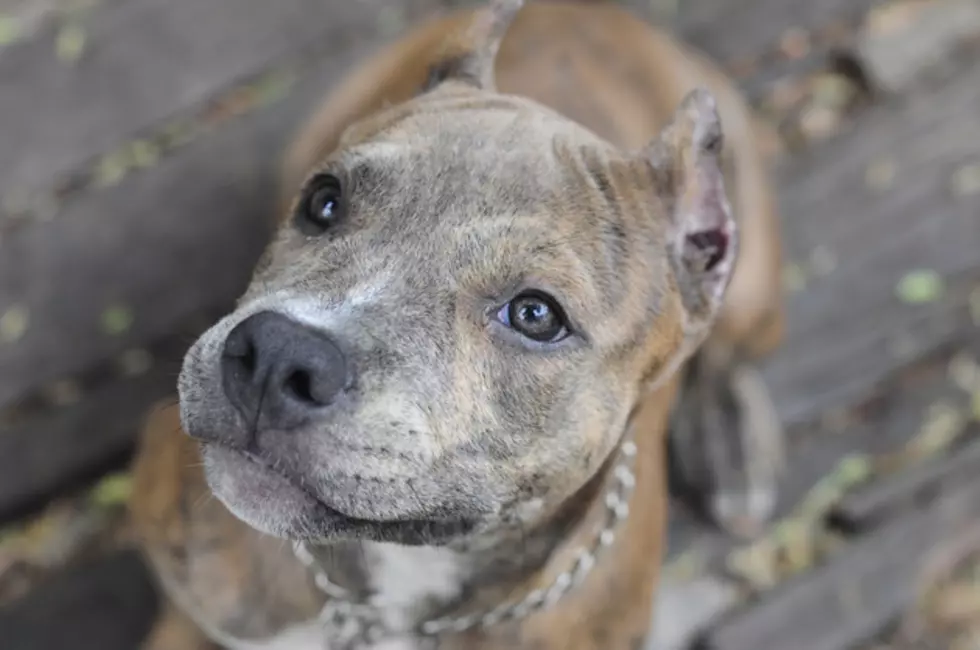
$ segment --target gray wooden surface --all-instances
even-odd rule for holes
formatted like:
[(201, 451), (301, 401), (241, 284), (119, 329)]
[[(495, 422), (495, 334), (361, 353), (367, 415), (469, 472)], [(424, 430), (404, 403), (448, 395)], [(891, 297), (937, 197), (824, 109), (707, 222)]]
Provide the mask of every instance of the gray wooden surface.
[[(261, 247), (272, 201), (273, 176), (284, 141), (316, 100), (353, 62), (416, 17), (472, 0), (414, 0), (410, 2), (307, 0), (102, 0), (86, 11), (66, 15), (53, 0), (3, 0), (0, 16), (41, 15), (0, 49), (0, 522), (12, 518), (123, 461), (149, 404), (171, 394), (178, 360), (192, 337), (232, 303)], [(954, 181), (966, 166), (980, 163), (980, 59), (970, 50), (951, 60), (943, 76), (928, 75), (896, 95), (878, 97), (836, 136), (782, 160), (777, 169), (788, 264), (805, 276), (805, 287), (788, 295), (788, 344), (764, 369), (783, 418), (794, 432), (794, 469), (784, 494), (786, 510), (848, 451), (892, 449), (912, 435), (927, 404), (945, 389), (942, 381), (903, 380), (907, 368), (974, 339), (980, 287), (980, 193)], [(680, 34), (731, 70), (754, 99), (763, 99), (779, 80), (826, 68), (833, 46), (856, 52), (855, 28), (873, 0), (683, 0), (673, 22)], [(896, 285), (915, 268), (939, 272), (945, 289), (940, 299), (916, 306), (898, 299)], [(673, 548), (702, 544), (721, 555), (731, 544), (677, 510), (670, 530)], [(721, 649), (735, 648), (765, 627), (765, 613), (720, 629), (711, 642)], [(867, 416), (835, 438), (818, 424), (831, 412), (857, 411)], [(642, 13), (670, 19), (669, 3), (628, 2)], [(59, 56), (71, 28), (85, 37), (77, 57)], [(75, 574), (50, 583), (55, 595), (80, 579)], [(795, 53), (785, 46), (786, 35), (810, 45)], [(139, 585), (113, 582), (123, 595)]]

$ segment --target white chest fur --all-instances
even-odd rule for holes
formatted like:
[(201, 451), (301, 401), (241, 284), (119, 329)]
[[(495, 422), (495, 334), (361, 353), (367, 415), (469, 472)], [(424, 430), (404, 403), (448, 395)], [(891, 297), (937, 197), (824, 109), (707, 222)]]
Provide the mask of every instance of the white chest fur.
[[(409, 547), (392, 544), (368, 543), (362, 548), (370, 585), (374, 593), (371, 603), (382, 612), (388, 626), (393, 629), (403, 629), (411, 625), (412, 610), (420, 602), (433, 598), (447, 601), (456, 597), (460, 592), (465, 575), (465, 564), (458, 555), (445, 549), (426, 547)], [(318, 622), (312, 622), (287, 629), (273, 638), (261, 641), (239, 641), (226, 638), (217, 640), (229, 650), (331, 650), (325, 645), (323, 632)], [(391, 638), (377, 644), (370, 650), (416, 650), (417, 645), (412, 638)]]
[(375, 594), (373, 604), (384, 609), (405, 610), (421, 601), (432, 598), (443, 601), (451, 600), (459, 594), (466, 576), (463, 558), (452, 551), (436, 547), (412, 547), (380, 543), (365, 543), (364, 552), (371, 586)]

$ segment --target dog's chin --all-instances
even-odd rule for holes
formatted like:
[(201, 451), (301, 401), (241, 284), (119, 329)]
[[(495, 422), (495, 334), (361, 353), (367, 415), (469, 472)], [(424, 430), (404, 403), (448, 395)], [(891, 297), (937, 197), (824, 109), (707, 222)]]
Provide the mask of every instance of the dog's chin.
[(326, 520), (331, 514), (326, 507), (304, 490), (294, 485), (283, 476), (264, 467), (243, 454), (217, 445), (202, 444), (202, 455), (207, 481), (211, 490), (233, 515), (257, 530), (278, 537), (305, 541), (315, 532), (316, 522)]
[(445, 545), (468, 535), (477, 523), (469, 520), (440, 520), (406, 519), (373, 520), (350, 517), (326, 505), (309, 491), (297, 485), (282, 474), (243, 453), (217, 445), (203, 444), (202, 449), (206, 478), (212, 492), (234, 516), (258, 531), (287, 540), (323, 543), (358, 540), (397, 543), (405, 545)]

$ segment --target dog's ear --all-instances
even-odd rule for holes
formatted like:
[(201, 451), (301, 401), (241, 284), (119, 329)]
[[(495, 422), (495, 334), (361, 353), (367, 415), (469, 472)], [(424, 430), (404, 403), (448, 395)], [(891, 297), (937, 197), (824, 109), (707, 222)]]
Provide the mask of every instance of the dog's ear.
[(726, 191), (722, 170), (723, 132), (714, 97), (707, 90), (696, 89), (685, 97), (672, 119), (659, 136), (644, 152), (647, 163), (652, 165), (661, 183), (662, 197), (667, 210), (667, 250), (685, 312), (685, 337), (690, 347), (699, 345), (707, 335), (721, 307), (735, 264), (738, 242), (736, 226)]
[(426, 92), (447, 82), (457, 82), (479, 89), (494, 90), (494, 63), (502, 40), (513, 20), (523, 5), (524, 0), (491, 0), (486, 6), (477, 11), (473, 22), (465, 32), (456, 36), (447, 43), (443, 53), (431, 68), (422, 90)]

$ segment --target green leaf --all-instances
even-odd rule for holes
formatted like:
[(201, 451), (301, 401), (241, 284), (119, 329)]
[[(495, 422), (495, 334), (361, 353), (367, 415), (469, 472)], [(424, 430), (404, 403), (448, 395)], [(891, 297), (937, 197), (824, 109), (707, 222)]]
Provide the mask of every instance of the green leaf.
[(945, 287), (943, 278), (935, 271), (927, 269), (912, 270), (901, 278), (896, 287), (896, 296), (905, 303), (914, 305), (932, 303), (942, 298)]
[(69, 63), (77, 61), (83, 54), (87, 38), (85, 33), (80, 26), (71, 24), (64, 27), (58, 34), (56, 40), (56, 53), (59, 59)]
[(154, 165), (158, 160), (160, 156), (159, 148), (152, 142), (145, 140), (137, 140), (132, 142), (130, 148), (131, 160), (136, 166), (145, 168)]
[(17, 20), (8, 15), (0, 13), (0, 47), (14, 43), (20, 36), (20, 26)]
[(15, 305), (7, 309), (0, 317), (0, 342), (7, 343), (13, 343), (20, 339), (27, 331), (29, 324), (29, 313), (25, 306)]
[(110, 307), (103, 312), (102, 317), (102, 325), (103, 329), (107, 334), (114, 335), (120, 335), (127, 331), (131, 326), (134, 319), (132, 312), (124, 306), (118, 305)]
[(106, 476), (93, 488), (90, 494), (91, 501), (99, 507), (108, 508), (123, 505), (128, 501), (132, 491), (132, 478), (127, 472)]

